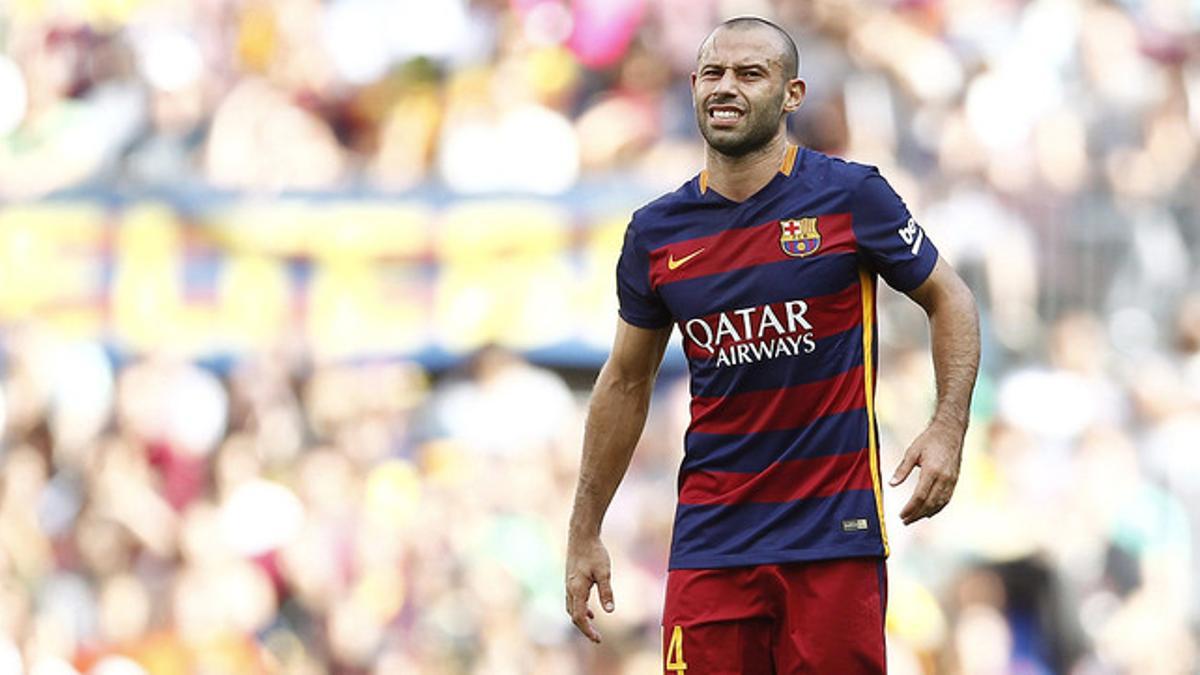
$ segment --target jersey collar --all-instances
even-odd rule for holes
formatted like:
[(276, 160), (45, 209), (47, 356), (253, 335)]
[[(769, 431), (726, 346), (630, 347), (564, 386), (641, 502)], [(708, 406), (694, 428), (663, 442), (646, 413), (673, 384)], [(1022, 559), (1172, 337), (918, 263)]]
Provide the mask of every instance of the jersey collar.
[[(790, 177), (794, 167), (798, 152), (798, 146), (789, 144), (786, 149), (784, 158), (779, 169), (779, 173)], [(706, 194), (708, 187), (708, 171), (705, 169), (700, 172), (698, 179), (698, 187), (701, 195)]]

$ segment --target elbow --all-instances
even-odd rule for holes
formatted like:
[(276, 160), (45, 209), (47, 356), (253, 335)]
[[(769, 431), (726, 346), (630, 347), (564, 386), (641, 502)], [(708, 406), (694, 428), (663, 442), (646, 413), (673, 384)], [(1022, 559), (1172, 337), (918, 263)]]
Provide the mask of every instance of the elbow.
[(974, 295), (967, 285), (956, 277), (956, 283), (950, 284), (926, 310), (931, 321), (942, 323), (961, 336), (978, 344), (980, 337), (980, 324), (979, 309)]
[(952, 297), (951, 304), (956, 309), (954, 310), (970, 317), (973, 322), (977, 324), (979, 319), (979, 313), (977, 301), (973, 293), (967, 285), (960, 278), (951, 293)]
[(648, 395), (653, 386), (657, 370), (650, 372), (632, 372), (609, 361), (601, 370), (595, 386), (596, 393), (603, 392), (624, 396), (637, 396)]
[(598, 382), (598, 388), (602, 384), (608, 390), (618, 395), (638, 397), (648, 397), (653, 387), (654, 381), (654, 375), (635, 376), (627, 374), (613, 374), (605, 380), (602, 373), (602, 382)]
[(978, 306), (974, 295), (968, 287), (960, 282), (959, 288), (948, 289), (946, 293), (928, 308), (927, 312), (931, 320), (940, 317), (948, 317), (957, 325), (968, 328), (974, 333), (978, 334), (980, 321)]

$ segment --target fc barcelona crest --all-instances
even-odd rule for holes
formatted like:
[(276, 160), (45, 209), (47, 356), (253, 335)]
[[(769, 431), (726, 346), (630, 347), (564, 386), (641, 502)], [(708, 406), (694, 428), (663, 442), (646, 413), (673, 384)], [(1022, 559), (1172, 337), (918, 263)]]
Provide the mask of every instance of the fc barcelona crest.
[(780, 243), (783, 250), (787, 255), (795, 257), (806, 257), (816, 252), (821, 242), (821, 235), (817, 228), (818, 222), (817, 217), (804, 217), (797, 219), (786, 219), (780, 221), (781, 230)]

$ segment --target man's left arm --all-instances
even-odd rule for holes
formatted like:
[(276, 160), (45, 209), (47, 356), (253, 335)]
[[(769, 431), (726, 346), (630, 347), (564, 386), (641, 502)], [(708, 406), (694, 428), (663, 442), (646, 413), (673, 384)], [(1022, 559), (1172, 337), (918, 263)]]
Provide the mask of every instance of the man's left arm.
[(948, 263), (939, 258), (928, 278), (907, 294), (925, 310), (930, 322), (932, 354), (936, 380), (937, 400), (935, 412), (927, 428), (912, 443), (890, 481), (892, 487), (901, 484), (915, 467), (920, 467), (918, 484), (900, 515), (906, 525), (939, 512), (950, 500), (958, 478), (963, 442), (969, 419), (969, 407), (978, 369), (980, 353), (979, 319), (973, 295), (964, 282)]

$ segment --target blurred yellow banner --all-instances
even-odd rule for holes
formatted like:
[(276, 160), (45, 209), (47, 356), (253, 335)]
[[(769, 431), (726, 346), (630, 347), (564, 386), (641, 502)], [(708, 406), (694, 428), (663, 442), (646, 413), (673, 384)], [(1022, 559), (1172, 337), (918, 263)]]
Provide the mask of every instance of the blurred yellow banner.
[(187, 356), (266, 349), (301, 341), (318, 359), (414, 353), (431, 347), (461, 353), (491, 342), (528, 350), (571, 342), (606, 346), (614, 323), (613, 273), (626, 217), (622, 212), (589, 219), (553, 203), (514, 198), (460, 202), (439, 208), (417, 202), (242, 202), (193, 215), (154, 201), (114, 209), (76, 203), (16, 206), (0, 211), (0, 318), (8, 323), (36, 321), (77, 336), (103, 339), (135, 352), (164, 350)]

